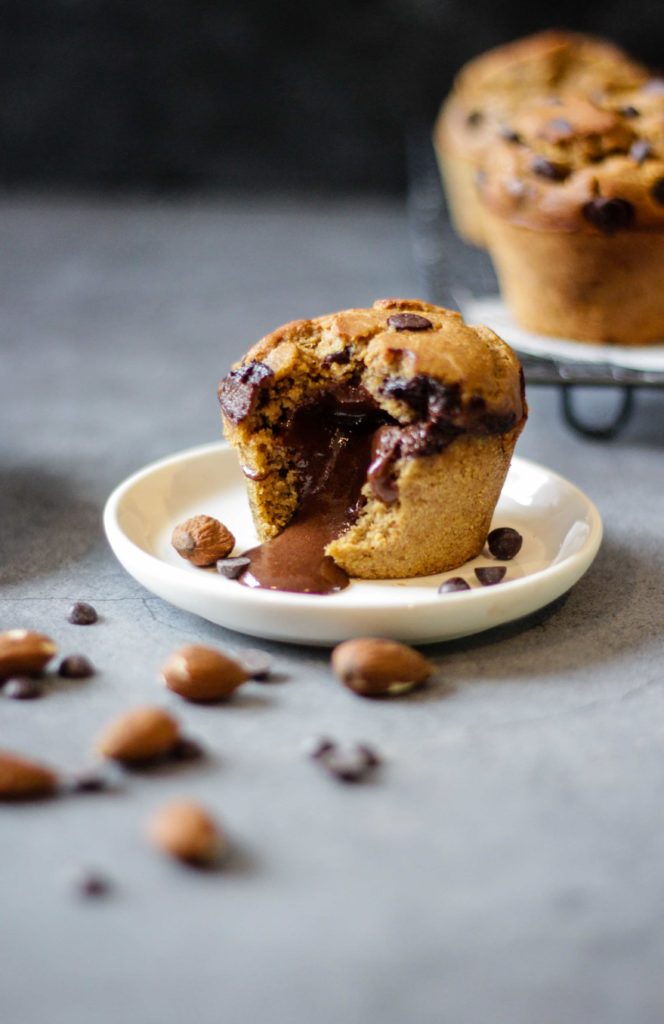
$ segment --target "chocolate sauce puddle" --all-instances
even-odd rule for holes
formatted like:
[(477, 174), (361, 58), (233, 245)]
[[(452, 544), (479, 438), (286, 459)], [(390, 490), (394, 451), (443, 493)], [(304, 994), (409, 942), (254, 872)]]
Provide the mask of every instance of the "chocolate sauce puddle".
[(252, 562), (238, 580), (248, 587), (325, 595), (348, 587), (349, 577), (324, 551), (327, 544), (350, 526), (357, 516), (362, 489), (371, 459), (373, 435), (387, 419), (365, 390), (356, 386), (325, 393), (312, 405), (304, 407), (296, 413), (284, 437), (284, 443), (296, 453), (295, 461), (300, 477), (300, 503), (291, 521), (277, 537), (244, 553)]

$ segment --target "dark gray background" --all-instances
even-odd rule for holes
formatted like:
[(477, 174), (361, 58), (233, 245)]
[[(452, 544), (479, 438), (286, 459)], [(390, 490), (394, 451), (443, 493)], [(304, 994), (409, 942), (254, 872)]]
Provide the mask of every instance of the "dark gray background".
[[(150, 460), (219, 436), (215, 386), (232, 359), (278, 322), (396, 294), (420, 294), (403, 207), (393, 200), (256, 201), (250, 206), (229, 198), (204, 202), (3, 201), (0, 289), (3, 364), (0, 376), (0, 627), (27, 626), (51, 633), (64, 652), (85, 651), (100, 669), (91, 681), (54, 684), (39, 703), (0, 702), (0, 744), (70, 769), (88, 762), (94, 737), (110, 718), (136, 703), (157, 702), (171, 708), (210, 751), (207, 762), (130, 778), (120, 794), (64, 798), (44, 805), (0, 807), (0, 1020), (5, 1024), (247, 1024), (250, 1020), (279, 1024), (485, 1024), (660, 1024), (663, 1015), (664, 897), (664, 712), (662, 616), (664, 590), (662, 453), (664, 406), (658, 395), (643, 393), (629, 427), (610, 445), (579, 439), (562, 426), (555, 392), (530, 390), (531, 415), (518, 451), (568, 476), (597, 502), (607, 527), (604, 545), (593, 568), (565, 599), (520, 625), (430, 649), (438, 671), (431, 687), (406, 699), (377, 703), (356, 698), (332, 680), (325, 651), (274, 645), (279, 681), (249, 685), (226, 707), (187, 706), (158, 685), (158, 666), (175, 647), (192, 640), (241, 648), (250, 641), (171, 608), (133, 582), (111, 555), (100, 528), (103, 501), (118, 481)], [(233, 851), (225, 872), (202, 876), (166, 862), (144, 842), (145, 820), (160, 803), (176, 794), (201, 799), (226, 823)], [(385, 757), (385, 768), (366, 787), (340, 788), (301, 754), (301, 741), (321, 731), (374, 743)], [(71, 888), (70, 871), (87, 864), (107, 872), (117, 887), (107, 901), (81, 903)], [(473, 281), (479, 263), (447, 233), (442, 238), (449, 267)], [(88, 629), (67, 624), (64, 615), (75, 598), (94, 602), (102, 620)]]
[(0, 182), (68, 186), (162, 189), (242, 187), (334, 191), (359, 188), (395, 193), (404, 183), (404, 137), (414, 126), (429, 125), (460, 64), (489, 46), (553, 25), (609, 35), (651, 65), (662, 65), (662, 8), (658, 0), (611, 3), (600, 0), (561, 0), (554, 6), (490, 0), (342, 0), (330, 4), (291, 0), (0, 0)]

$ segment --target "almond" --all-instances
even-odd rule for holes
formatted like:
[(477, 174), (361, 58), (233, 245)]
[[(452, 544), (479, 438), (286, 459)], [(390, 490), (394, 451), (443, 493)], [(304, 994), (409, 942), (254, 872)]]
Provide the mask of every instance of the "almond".
[(332, 654), (332, 668), (343, 683), (357, 694), (368, 697), (397, 695), (407, 692), (425, 681), (433, 673), (433, 665), (417, 651), (401, 643), (392, 640), (376, 638), (358, 638), (344, 642), (335, 648)]
[(162, 676), (167, 687), (174, 692), (190, 701), (213, 701), (229, 697), (235, 689), (250, 678), (248, 671), (236, 660), (217, 650), (200, 645), (188, 645), (173, 653), (162, 667)]
[(168, 803), (159, 810), (150, 821), (148, 827), (148, 835), (153, 844), (172, 857), (187, 863), (199, 865), (208, 865), (217, 860), (224, 851), (225, 843), (223, 835), (215, 822), (205, 809), (197, 802), (181, 800)]
[(57, 648), (55, 644), (48, 636), (24, 629), (13, 629), (0, 634), (0, 680), (8, 678), (14, 675), (26, 675), (31, 676), (39, 674), (57, 652)]
[(27, 799), (50, 796), (55, 792), (58, 781), (56, 773), (41, 764), (5, 751), (0, 751), (0, 800), (10, 800)]
[(174, 747), (180, 736), (178, 723), (170, 714), (158, 707), (147, 706), (134, 709), (110, 723), (97, 739), (96, 750), (101, 756), (122, 762), (140, 762), (160, 757), (170, 752)]
[(172, 535), (172, 545), (181, 557), (200, 567), (212, 566), (218, 559), (225, 559), (235, 547), (235, 539), (231, 532), (218, 520), (208, 515), (197, 515), (176, 526)]

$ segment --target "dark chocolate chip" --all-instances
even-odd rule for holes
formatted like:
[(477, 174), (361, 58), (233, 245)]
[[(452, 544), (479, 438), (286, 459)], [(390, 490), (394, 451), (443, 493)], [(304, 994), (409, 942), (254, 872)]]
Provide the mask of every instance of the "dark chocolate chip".
[(506, 573), (506, 566), (486, 566), (484, 567), (479, 567), (475, 569), (475, 574), (482, 586), (491, 586), (500, 583), (503, 579)]
[(452, 577), (443, 582), (438, 589), (438, 593), (442, 594), (466, 591), (470, 590), (471, 588), (467, 581), (461, 577)]
[(247, 417), (254, 409), (258, 400), (260, 390), (273, 375), (272, 369), (264, 363), (253, 361), (230, 372), (220, 383), (218, 390), (218, 398), (224, 414), (230, 421), (237, 424)]
[(58, 667), (58, 675), (64, 678), (70, 678), (74, 679), (91, 677), (95, 672), (94, 667), (88, 658), (82, 655), (74, 654), (63, 658)]
[(626, 105), (626, 106), (619, 108), (619, 113), (626, 118), (631, 119), (636, 118), (640, 116), (640, 111), (631, 105)]
[(247, 569), (251, 563), (249, 558), (242, 556), (233, 557), (218, 559), (216, 563), (216, 569), (219, 574), (228, 579), (237, 579), (245, 569)]
[(7, 680), (3, 686), (3, 692), (6, 697), (18, 700), (29, 700), (41, 697), (43, 694), (43, 688), (37, 680), (31, 677), (14, 677)]
[(574, 131), (570, 122), (564, 118), (552, 118), (549, 122), (550, 129), (559, 136), (564, 136), (568, 137), (572, 135)]
[(356, 744), (355, 748), (365, 760), (366, 764), (369, 768), (374, 768), (380, 766), (382, 762), (380, 757), (375, 749), (368, 744), (361, 742)]
[(351, 351), (350, 347), (346, 347), (340, 351), (326, 355), (323, 360), (323, 365), (327, 367), (334, 364), (344, 365), (349, 363), (351, 356)]
[(611, 198), (597, 197), (584, 205), (582, 209), (583, 217), (605, 234), (610, 235), (621, 229), (629, 227), (635, 219), (635, 213), (633, 205), (629, 201), (619, 198)]
[(513, 559), (518, 553), (522, 547), (523, 539), (521, 535), (517, 530), (507, 527), (493, 529), (488, 535), (487, 540), (489, 550), (494, 557), (504, 561)]
[(395, 378), (386, 382), (382, 389), (385, 395), (401, 400), (414, 410), (420, 419), (429, 419), (435, 421), (446, 420), (460, 412), (460, 388), (458, 384), (448, 386), (422, 374), (409, 379)]
[(392, 315), (388, 317), (387, 324), (397, 331), (421, 331), (433, 329), (433, 323), (425, 317), (414, 313), (405, 312)]
[(98, 615), (94, 607), (90, 604), (86, 602), (76, 602), (70, 607), (67, 618), (70, 623), (80, 625), (88, 625), (96, 623), (98, 619)]
[(238, 659), (253, 680), (262, 681), (268, 679), (272, 668), (273, 660), (269, 654), (258, 649), (245, 649), (239, 653)]
[(67, 787), (74, 793), (92, 793), (101, 792), (117, 788), (119, 780), (118, 772), (109, 772), (105, 767), (93, 768), (81, 771), (73, 775)]
[(358, 746), (348, 749), (338, 749), (324, 756), (321, 761), (325, 768), (334, 778), (346, 783), (354, 783), (363, 780), (367, 775), (371, 768), (363, 751)]
[(652, 145), (646, 139), (637, 139), (632, 145), (629, 152), (630, 157), (639, 165), (643, 163), (652, 153)]
[(466, 118), (466, 122), (469, 127), (477, 127), (483, 122), (484, 116), (482, 112), (478, 110), (474, 110), (469, 113)]
[(79, 872), (74, 881), (75, 888), (79, 895), (85, 898), (97, 898), (104, 897), (110, 894), (112, 887), (109, 879), (97, 871), (86, 869)]
[(521, 135), (513, 129), (509, 127), (503, 127), (500, 131), (500, 137), (507, 142), (515, 144), (519, 144), (523, 141)]
[(188, 761), (201, 759), (204, 755), (204, 747), (197, 741), (188, 737), (180, 737), (171, 749), (170, 756), (174, 761)]
[(654, 200), (660, 205), (664, 205), (664, 178), (660, 178), (651, 188), (651, 194)]
[(568, 177), (570, 172), (569, 168), (565, 165), (551, 161), (543, 157), (535, 157), (531, 163), (531, 170), (539, 176), (552, 181), (563, 181)]
[(319, 736), (307, 741), (305, 745), (305, 751), (309, 757), (316, 759), (320, 759), (325, 757), (337, 749), (337, 744), (330, 738), (326, 736)]

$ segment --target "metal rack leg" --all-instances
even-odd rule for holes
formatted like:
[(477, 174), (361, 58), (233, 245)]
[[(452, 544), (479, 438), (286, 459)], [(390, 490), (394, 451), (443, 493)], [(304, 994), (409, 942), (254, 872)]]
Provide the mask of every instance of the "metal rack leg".
[(612, 421), (604, 426), (594, 426), (584, 423), (579, 417), (574, 408), (572, 395), (574, 390), (574, 385), (564, 385), (561, 391), (561, 403), (563, 415), (565, 420), (571, 428), (583, 436), (598, 440), (607, 440), (616, 436), (628, 422), (632, 414), (634, 403), (633, 387), (625, 385), (622, 389), (621, 401)]

